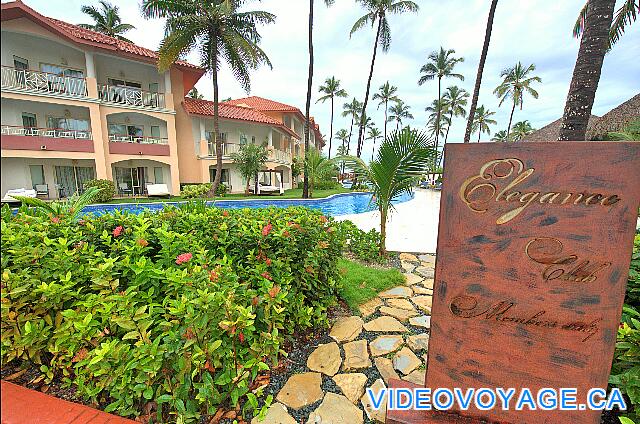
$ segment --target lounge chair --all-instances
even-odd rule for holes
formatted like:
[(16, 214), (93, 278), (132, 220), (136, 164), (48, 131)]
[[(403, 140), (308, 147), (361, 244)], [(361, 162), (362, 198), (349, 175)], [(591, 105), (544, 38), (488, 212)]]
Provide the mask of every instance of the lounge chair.
[(49, 197), (49, 192), (48, 185), (46, 184), (37, 184), (36, 186), (35, 184), (36, 195), (39, 196)]
[(146, 189), (147, 187), (147, 195), (150, 197), (169, 197), (171, 194), (166, 184), (147, 184)]
[(35, 198), (38, 196), (36, 190), (20, 188), (18, 189), (9, 189), (0, 202), (5, 203), (20, 203), (20, 201), (12, 197), (12, 195)]
[(119, 189), (122, 194), (126, 194), (129, 195), (133, 193), (132, 191), (133, 190), (129, 188), (128, 183), (124, 182), (122, 182), (118, 184)]

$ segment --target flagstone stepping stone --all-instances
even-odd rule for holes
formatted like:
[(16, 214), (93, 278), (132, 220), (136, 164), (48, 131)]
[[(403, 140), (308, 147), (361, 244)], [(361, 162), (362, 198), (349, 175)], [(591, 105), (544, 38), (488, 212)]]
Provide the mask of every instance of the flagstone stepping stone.
[(364, 322), (359, 316), (351, 316), (349, 317), (344, 317), (337, 320), (334, 324), (329, 335), (335, 340), (340, 343), (354, 340), (361, 333)]
[(363, 423), (363, 413), (361, 409), (357, 407), (344, 396), (329, 392), (325, 396), (322, 402), (318, 408), (310, 414), (307, 424), (354, 424)]
[(375, 297), (370, 300), (358, 306), (360, 312), (363, 317), (367, 317), (372, 314), (376, 312), (377, 308), (383, 305), (382, 301), (379, 297)]
[(364, 328), (366, 331), (377, 332), (384, 332), (388, 333), (397, 332), (408, 332), (407, 328), (402, 325), (398, 320), (392, 317), (388, 316), (382, 316), (364, 324)]
[(403, 322), (408, 320), (409, 318), (417, 316), (419, 314), (415, 310), (413, 311), (385, 306), (384, 306), (379, 309), (382, 314), (391, 316)]
[(406, 299), (402, 298), (389, 298), (391, 299), (387, 299), (386, 304), (391, 307), (401, 309), (412, 311), (416, 311), (412, 303)]
[(432, 296), (434, 290), (426, 288), (420, 285), (414, 285), (413, 284), (412, 289), (416, 295), (427, 295)]
[(430, 278), (426, 279), (422, 282), (422, 286), (428, 289), (429, 289), (433, 290), (434, 284), (434, 280), (433, 278)]
[(417, 262), (418, 260), (418, 259), (414, 254), (406, 253), (400, 253), (399, 258), (402, 261), (407, 261), (412, 262), (410, 261)]
[(333, 377), (333, 379), (336, 384), (341, 390), (345, 397), (350, 400), (353, 404), (357, 404), (364, 392), (364, 388), (368, 378), (365, 374), (359, 373), (348, 373), (346, 374), (338, 374)]
[(282, 404), (276, 402), (270, 406), (264, 419), (265, 420), (260, 421), (257, 416), (251, 420), (251, 424), (297, 424), (296, 420), (290, 416), (286, 407)]
[(404, 273), (403, 276), (405, 277), (405, 281), (406, 285), (412, 286), (419, 283), (423, 281), (423, 277), (420, 276), (416, 274), (408, 273)]
[(407, 337), (407, 344), (412, 350), (417, 351), (424, 350), (428, 350), (429, 338), (428, 334), (423, 333), (423, 334), (414, 335)]
[(420, 295), (422, 296), (416, 296), (412, 298), (411, 299), (412, 302), (421, 309), (428, 313), (432, 312), (431, 311), (432, 305), (432, 296), (424, 295)]
[(423, 255), (419, 255), (418, 258), (421, 262), (427, 262), (425, 263), (435, 264), (436, 256), (432, 255), (425, 254)]
[(342, 362), (340, 351), (338, 344), (334, 342), (320, 345), (310, 355), (307, 360), (307, 366), (310, 370), (323, 373), (329, 376), (335, 375), (338, 371)]
[(401, 372), (402, 374), (407, 375), (409, 374), (418, 367), (422, 365), (422, 361), (413, 353), (413, 351), (406, 347), (404, 347), (395, 354), (392, 361), (393, 365), (393, 368)]
[(383, 335), (378, 337), (373, 341), (369, 345), (370, 350), (372, 356), (379, 356), (388, 354), (397, 350), (402, 346), (403, 342), (402, 336), (392, 335)]
[(348, 371), (354, 369), (368, 368), (372, 365), (369, 357), (366, 340), (359, 340), (357, 341), (350, 342), (343, 345), (345, 356), (343, 364), (343, 371)]
[(420, 386), (424, 386), (425, 382), (425, 370), (420, 369), (416, 369), (409, 374), (402, 378), (403, 380), (411, 382)]
[[(387, 394), (385, 393), (380, 405), (379, 409), (374, 409), (370, 398), (366, 392), (361, 398), (361, 403), (369, 420), (380, 423), (384, 423), (386, 419), (387, 398)], [(386, 387), (382, 379), (377, 379), (374, 383), (370, 388), (374, 395), (377, 395), (380, 391)]]
[(430, 324), (431, 316), (427, 315), (423, 315), (418, 317), (413, 317), (409, 319), (409, 323), (414, 326), (421, 327), (429, 329), (430, 328)]
[(320, 373), (310, 372), (296, 374), (290, 377), (284, 386), (277, 395), (276, 399), (288, 407), (297, 410), (320, 400), (323, 396), (323, 392), (321, 388), (322, 378)]
[(405, 298), (413, 296), (413, 291), (408, 287), (399, 286), (392, 288), (378, 294), (382, 298)]
[(414, 271), (416, 267), (417, 266), (409, 262), (401, 262), (401, 266), (405, 272), (410, 273)]
[(415, 272), (421, 275), (425, 278), (434, 278), (435, 273), (434, 269), (430, 267), (420, 266), (415, 269)]
[(375, 365), (384, 381), (388, 384), (391, 379), (400, 379), (399, 375), (395, 371), (392, 361), (390, 359), (383, 357), (378, 357), (374, 359)]

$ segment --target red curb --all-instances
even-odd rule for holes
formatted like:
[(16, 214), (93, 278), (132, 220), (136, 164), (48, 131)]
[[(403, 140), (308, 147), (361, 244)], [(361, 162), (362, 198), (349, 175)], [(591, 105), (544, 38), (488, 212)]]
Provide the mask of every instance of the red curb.
[(136, 422), (91, 408), (86, 406), (53, 397), (46, 394), (4, 381), (1, 381), (1, 424), (8, 424), (136, 424)]

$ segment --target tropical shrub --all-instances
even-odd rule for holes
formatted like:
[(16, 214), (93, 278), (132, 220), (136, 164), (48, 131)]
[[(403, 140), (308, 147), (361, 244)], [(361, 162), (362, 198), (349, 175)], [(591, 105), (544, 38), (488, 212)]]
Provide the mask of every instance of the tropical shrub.
[(256, 401), (249, 389), (252, 379), (278, 357), (285, 334), (326, 321), (326, 308), (334, 301), (338, 286), (337, 261), (344, 247), (332, 220), (305, 208), (225, 210), (208, 207), (202, 202), (138, 215), (119, 213), (76, 219), (65, 216), (55, 219), (42, 210), (24, 208), (15, 215), (6, 207), (2, 209), (1, 363), (16, 361), (37, 364), (48, 382), (57, 377), (67, 386), (76, 386), (78, 395), (122, 416), (136, 416), (146, 409), (155, 410), (156, 421), (193, 422), (204, 414), (213, 414), (220, 403), (235, 403), (246, 395)]
[(337, 224), (338, 231), (342, 239), (344, 240), (345, 250), (353, 255), (358, 259), (365, 262), (384, 262), (384, 257), (380, 255), (379, 249), (380, 241), (380, 234), (377, 230), (372, 229), (368, 232), (363, 231), (350, 221), (346, 220)]
[(201, 184), (196, 184), (186, 185), (182, 188), (181, 193), (182, 196), (189, 199), (206, 197), (207, 194), (211, 191), (212, 187), (212, 183), (205, 183)]
[(216, 189), (215, 194), (215, 196), (220, 197), (221, 197), (228, 193), (228, 188), (225, 183), (220, 183)]
[(95, 180), (90, 180), (84, 183), (84, 188), (87, 189), (91, 187), (95, 187), (101, 190), (96, 194), (93, 201), (102, 203), (107, 202), (113, 199), (116, 194), (116, 189), (114, 181), (103, 179), (93, 179)]

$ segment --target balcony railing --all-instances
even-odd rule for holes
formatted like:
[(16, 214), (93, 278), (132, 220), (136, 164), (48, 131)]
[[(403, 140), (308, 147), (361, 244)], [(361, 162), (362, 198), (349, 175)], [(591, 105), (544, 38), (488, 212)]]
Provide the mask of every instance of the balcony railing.
[(136, 88), (98, 84), (98, 94), (101, 101), (134, 106), (154, 108), (165, 108), (165, 97), (164, 93), (146, 91)]
[(109, 142), (124, 143), (151, 144), (160, 144), (164, 145), (168, 144), (168, 139), (160, 137), (140, 136), (135, 136), (123, 134), (109, 134)]
[(85, 78), (72, 77), (30, 70), (22, 70), (2, 65), (0, 77), (2, 88), (11, 88), (33, 92), (55, 94), (61, 94), (79, 97), (83, 97), (87, 96), (87, 86)]
[[(223, 143), (222, 146), (222, 156), (228, 156), (233, 153), (238, 153), (240, 150), (240, 144), (230, 143)], [(215, 143), (209, 142), (208, 145), (208, 156), (216, 156)]]
[(64, 138), (65, 139), (92, 140), (92, 135), (91, 131), (83, 130), (69, 130), (57, 128), (42, 128), (18, 126), (2, 125), (1, 130), (2, 135), (24, 136), (33, 137)]
[(286, 163), (290, 163), (291, 161), (291, 153), (289, 152), (284, 151), (276, 149), (270, 150), (269, 157), (269, 158), (276, 161)]

